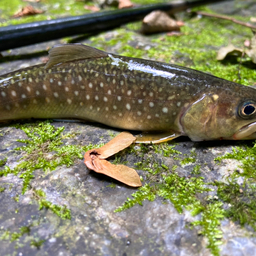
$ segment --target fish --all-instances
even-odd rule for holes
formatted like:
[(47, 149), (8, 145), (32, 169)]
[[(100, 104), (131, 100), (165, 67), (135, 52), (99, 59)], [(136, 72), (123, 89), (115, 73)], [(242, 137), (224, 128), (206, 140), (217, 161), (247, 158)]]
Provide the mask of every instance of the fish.
[(76, 119), (97, 122), (111, 127), (142, 132), (137, 138), (136, 143), (159, 143), (182, 136), (187, 136), (193, 141), (222, 140), (243, 140), (256, 138), (256, 90), (203, 72), (180, 66), (156, 61), (127, 57), (110, 53), (82, 44), (67, 44), (65, 45), (57, 45), (50, 50), (48, 62), (9, 73), (0, 77), (0, 122), (23, 119)]
[(0, 27), (0, 51), (11, 49), (33, 44), (70, 36), (82, 34), (94, 33), (115, 28), (130, 22), (142, 20), (144, 16), (155, 10), (160, 10), (172, 14), (203, 5), (216, 3), (224, 1), (232, 1), (230, 0), (196, 0), (192, 1), (180, 1), (169, 3), (161, 3), (138, 6), (140, 7), (127, 8), (119, 10), (115, 10), (92, 13), (78, 16), (64, 17), (58, 19), (46, 20), (29, 23)]

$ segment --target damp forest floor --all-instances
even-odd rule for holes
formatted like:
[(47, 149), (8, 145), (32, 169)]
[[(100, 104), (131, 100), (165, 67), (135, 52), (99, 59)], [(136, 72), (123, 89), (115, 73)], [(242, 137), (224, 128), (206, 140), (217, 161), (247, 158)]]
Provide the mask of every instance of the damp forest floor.
[[(256, 171), (255, 167), (256, 151), (255, 141), (235, 141), (192, 142), (186, 137), (158, 145), (133, 145), (110, 159), (113, 163), (121, 163), (136, 169), (141, 177), (143, 186), (138, 189), (128, 187), (110, 178), (88, 171), (83, 162), (83, 153), (107, 142), (121, 131), (97, 124), (72, 122), (58, 122), (49, 120), (0, 125), (0, 255), (171, 255), (256, 255)], [(176, 16), (185, 23), (179, 36), (171, 36), (166, 33), (144, 36), (139, 33), (140, 22), (132, 23), (100, 34), (66, 38), (3, 52), (0, 61), (0, 74), (43, 62), (47, 54), (47, 50), (55, 44), (81, 42), (111, 52), (128, 56), (162, 61), (186, 66), (246, 85), (255, 85), (256, 67), (247, 57), (233, 57), (221, 62), (216, 60), (216, 53), (220, 47), (226, 46), (230, 43), (242, 48), (245, 40), (249, 40), (252, 36), (251, 30), (223, 20), (194, 16), (182, 13)], [(86, 12), (83, 8), (84, 2), (69, 0), (64, 3), (54, 0), (43, 0), (33, 5), (44, 10), (44, 14), (25, 18), (13, 19), (9, 17), (25, 4), (22, 0), (4, 1), (0, 2), (0, 25), (2, 26), (71, 15), (80, 15)], [(256, 11), (256, 2), (240, 0), (199, 8), (202, 10), (230, 15), (243, 21), (250, 21)], [(144, 4), (157, 1), (143, 1)]]

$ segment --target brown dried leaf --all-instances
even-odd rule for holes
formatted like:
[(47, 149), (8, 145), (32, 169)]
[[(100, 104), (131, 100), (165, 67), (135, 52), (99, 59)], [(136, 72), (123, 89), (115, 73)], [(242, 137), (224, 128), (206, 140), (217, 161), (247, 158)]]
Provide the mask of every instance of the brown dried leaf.
[(130, 8), (134, 6), (134, 4), (129, 0), (119, 0), (118, 9)]
[(135, 170), (126, 166), (122, 165), (114, 165), (104, 159), (115, 154), (124, 149), (130, 146), (136, 139), (133, 135), (127, 132), (123, 132), (117, 136), (105, 145), (98, 149), (93, 149), (85, 153), (84, 158), (84, 162), (87, 167), (92, 170), (98, 173), (104, 174), (130, 186), (137, 187), (142, 185), (139, 176)]
[(216, 59), (218, 60), (222, 60), (226, 58), (229, 55), (242, 56), (243, 52), (243, 49), (237, 48), (234, 46), (230, 44), (231, 45), (229, 45), (225, 47), (220, 48), (217, 55)]
[(160, 11), (153, 11), (144, 18), (143, 21), (141, 32), (145, 34), (147, 34), (159, 32), (180, 31), (180, 26), (185, 25), (180, 21), (176, 21), (168, 16), (168, 14), (164, 12)]
[(44, 12), (44, 11), (38, 9), (34, 9), (32, 6), (28, 5), (29, 6), (24, 7), (13, 15), (13, 17), (20, 17), (30, 15), (40, 14)]
[(86, 5), (85, 4), (84, 9), (89, 10), (93, 12), (97, 12), (100, 11), (100, 8), (96, 6), (92, 6)]
[(97, 150), (97, 151), (100, 155), (100, 159), (105, 159), (111, 156), (128, 147), (137, 139), (133, 135), (128, 132), (122, 132), (106, 144)]

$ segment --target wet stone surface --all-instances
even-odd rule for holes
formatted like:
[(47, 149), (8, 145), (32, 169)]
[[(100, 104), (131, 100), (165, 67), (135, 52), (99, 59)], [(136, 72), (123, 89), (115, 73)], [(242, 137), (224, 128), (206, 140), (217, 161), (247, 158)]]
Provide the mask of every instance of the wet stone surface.
[[(21, 173), (4, 176), (0, 177), (0, 189), (5, 188), (0, 193), (0, 241), (1, 255), (119, 255), (134, 255), (149, 256), (160, 255), (176, 256), (195, 255), (202, 256), (212, 255), (211, 249), (207, 248), (208, 242), (207, 237), (201, 234), (201, 227), (197, 225), (192, 228), (191, 223), (201, 219), (201, 214), (193, 216), (190, 211), (183, 208), (183, 212), (179, 213), (172, 202), (157, 195), (154, 201), (145, 200), (142, 205), (136, 204), (132, 207), (121, 212), (113, 212), (138, 190), (134, 188), (130, 188), (105, 176), (91, 172), (85, 167), (82, 159), (77, 158), (71, 166), (61, 165), (51, 171), (44, 171), (40, 168), (34, 171), (28, 189), (22, 195), (23, 179), (19, 177)], [(232, 151), (232, 146), (241, 145), (240, 142), (207, 142), (195, 143), (186, 138), (182, 138), (168, 144), (174, 146), (181, 154), (174, 153), (171, 157), (164, 156), (163, 152), (158, 152), (153, 146), (132, 146), (133, 150), (128, 150), (118, 155), (120, 162), (136, 169), (143, 180), (143, 185), (150, 182), (154, 186), (162, 181), (162, 175), (150, 176), (143, 168), (137, 167), (136, 163), (148, 160), (148, 165), (151, 169), (155, 163), (163, 167), (165, 176), (175, 172), (180, 177), (186, 177), (188, 182), (191, 177), (203, 177), (205, 183), (218, 181), (225, 183), (228, 176), (232, 173), (241, 170), (241, 163), (236, 160), (222, 160), (219, 164), (213, 159)], [(236, 255), (256, 255), (256, 233), (248, 224), (243, 227), (227, 218), (223, 218), (219, 227), (223, 233), (222, 242), (219, 246), (221, 256)], [(69, 133), (74, 135), (63, 139), (63, 145), (77, 145), (84, 146), (90, 144), (96, 145), (107, 142), (121, 131), (96, 124), (70, 122), (51, 122), (55, 128), (65, 127), (63, 134)], [(29, 138), (21, 129), (6, 124), (0, 127), (0, 161), (3, 160), (0, 170), (8, 166), (12, 169), (21, 162), (26, 152), (14, 149), (26, 145), (18, 140)], [(59, 42), (50, 42), (14, 50), (10, 53), (4, 52), (5, 60), (1, 64), (0, 74), (24, 67), (41, 63), (41, 57), (46, 56), (46, 49)], [(71, 218), (62, 218), (51, 209), (43, 207), (39, 211), (40, 197), (35, 194), (35, 190), (42, 190), (45, 194), (45, 200), (54, 205), (65, 207), (70, 210)], [(132, 45), (141, 49), (156, 46), (147, 38), (139, 35), (133, 38)], [(205, 205), (208, 201), (204, 198), (211, 197), (217, 197), (216, 186), (207, 184), (211, 191), (196, 195)], [(118, 32), (113, 31), (102, 34), (106, 38), (115, 37)], [(196, 160), (183, 165), (180, 161), (187, 157), (191, 157)], [(193, 170), (196, 165), (200, 165), (200, 174), (193, 174)], [(118, 44), (107, 49), (114, 52), (118, 49)], [(56, 152), (47, 152), (49, 161)], [(252, 142), (242, 143), (242, 145), (252, 146)], [(19, 55), (19, 60), (9, 57)], [(91, 43), (85, 40), (81, 43)], [(224, 203), (224, 208), (230, 207)], [(42, 54), (35, 54), (43, 50)], [(114, 161), (115, 156), (109, 160)]]

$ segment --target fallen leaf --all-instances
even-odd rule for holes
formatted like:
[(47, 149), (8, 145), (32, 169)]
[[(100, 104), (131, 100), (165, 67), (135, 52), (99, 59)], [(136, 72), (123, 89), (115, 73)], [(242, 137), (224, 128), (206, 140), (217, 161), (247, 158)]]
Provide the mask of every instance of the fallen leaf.
[(129, 0), (119, 0), (118, 9), (130, 8), (134, 6), (134, 4)]
[(243, 49), (237, 48), (234, 46), (230, 44), (231, 45), (229, 45), (225, 47), (220, 48), (217, 55), (216, 59), (218, 60), (222, 60), (226, 58), (229, 55), (242, 56), (243, 52)]
[(38, 9), (34, 9), (32, 6), (28, 5), (29, 6), (24, 7), (13, 15), (13, 17), (20, 17), (30, 15), (40, 14), (44, 12), (44, 11)]
[(177, 21), (169, 17), (167, 13), (160, 11), (153, 11), (144, 18), (143, 21), (141, 31), (142, 33), (147, 34), (159, 32), (165, 32), (176, 31), (180, 31), (180, 26), (184, 25), (181, 21)]
[(87, 151), (84, 156), (84, 162), (87, 167), (92, 170), (98, 173), (104, 174), (121, 182), (127, 185), (134, 187), (138, 187), (142, 185), (139, 176), (135, 170), (126, 166), (122, 165), (114, 165), (104, 159), (109, 157), (130, 146), (136, 139), (133, 135), (127, 132), (123, 132), (117, 136), (109, 142), (100, 148)]
[(105, 159), (111, 156), (128, 147), (136, 140), (136, 136), (135, 138), (131, 133), (127, 132), (123, 132), (114, 138), (109, 142), (97, 150), (97, 151), (100, 155), (101, 160), (102, 159)]
[(92, 6), (86, 5), (85, 4), (84, 9), (89, 10), (93, 12), (97, 12), (100, 11), (100, 8), (96, 6)]

